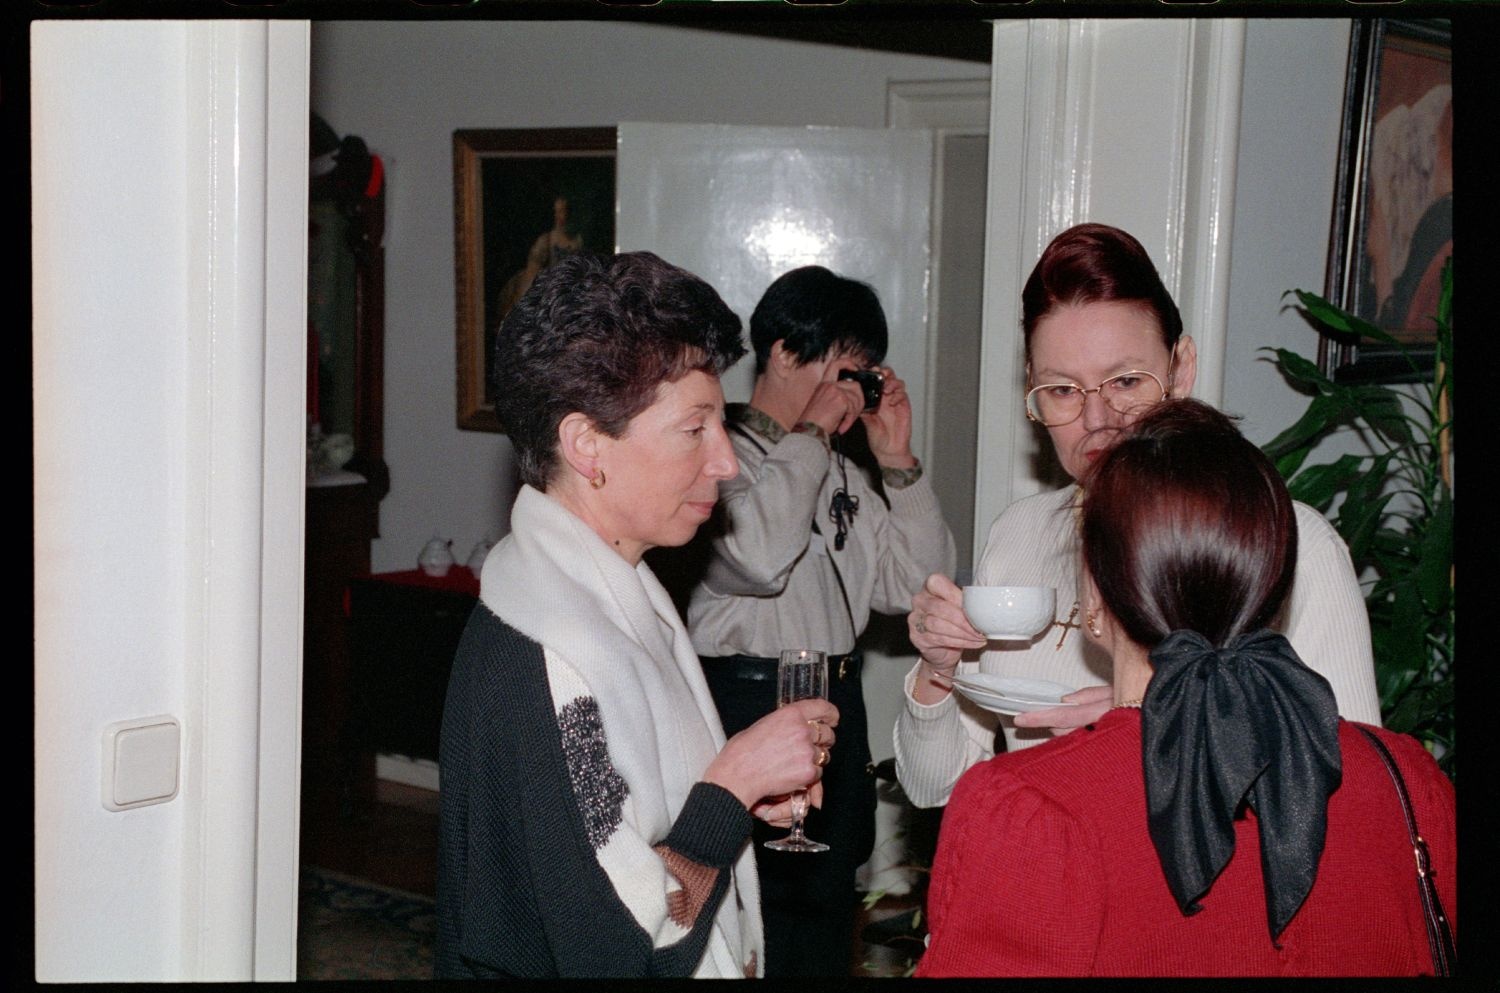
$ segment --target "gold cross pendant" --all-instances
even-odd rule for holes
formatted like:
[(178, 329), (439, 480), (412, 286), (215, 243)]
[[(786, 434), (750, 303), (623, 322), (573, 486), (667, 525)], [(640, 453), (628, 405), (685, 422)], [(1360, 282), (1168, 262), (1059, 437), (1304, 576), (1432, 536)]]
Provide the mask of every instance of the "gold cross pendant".
[(1053, 623), (1063, 629), (1054, 650), (1061, 650), (1063, 644), (1070, 629), (1081, 628), (1081, 624), (1075, 621), (1080, 608), (1079, 603), (1075, 601), (1065, 621), (1057, 621)]

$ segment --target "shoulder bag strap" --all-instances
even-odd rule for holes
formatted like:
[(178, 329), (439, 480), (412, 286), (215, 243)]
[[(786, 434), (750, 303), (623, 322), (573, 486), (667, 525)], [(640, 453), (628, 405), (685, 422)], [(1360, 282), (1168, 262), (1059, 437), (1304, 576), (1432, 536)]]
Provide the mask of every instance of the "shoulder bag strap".
[(1420, 894), (1435, 974), (1443, 977), (1450, 976), (1456, 964), (1456, 953), (1451, 931), (1432, 878), (1429, 855), (1426, 843), (1418, 831), (1413, 807), (1403, 779), (1391, 754), (1383, 742), (1370, 730), (1355, 724), (1355, 728), (1370, 742), (1381, 759), (1396, 789), (1406, 823), (1415, 860)]

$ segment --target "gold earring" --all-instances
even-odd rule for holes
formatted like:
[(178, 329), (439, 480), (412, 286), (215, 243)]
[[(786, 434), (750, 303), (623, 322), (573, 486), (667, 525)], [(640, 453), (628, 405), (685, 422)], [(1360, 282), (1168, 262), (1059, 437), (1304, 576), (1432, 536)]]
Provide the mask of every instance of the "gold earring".
[(1102, 639), (1102, 631), (1098, 628), (1095, 615), (1093, 609), (1086, 610), (1086, 624), (1089, 631), (1096, 639)]
[(590, 483), (591, 487), (597, 490), (603, 488), (606, 483), (606, 477), (603, 470), (599, 469), (596, 476), (590, 477)]

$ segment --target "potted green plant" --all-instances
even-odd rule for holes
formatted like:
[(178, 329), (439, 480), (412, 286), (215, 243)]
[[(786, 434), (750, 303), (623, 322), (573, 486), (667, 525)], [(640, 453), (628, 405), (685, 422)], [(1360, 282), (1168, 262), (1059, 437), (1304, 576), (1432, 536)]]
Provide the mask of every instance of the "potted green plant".
[[(1293, 496), (1329, 515), (1345, 541), (1365, 590), (1384, 725), (1422, 740), (1451, 777), (1455, 766), (1454, 702), (1452, 278), (1451, 259), (1443, 271), (1442, 291), (1437, 315), (1434, 372), (1425, 382), (1399, 389), (1388, 384), (1340, 384), (1303, 356), (1286, 349), (1268, 347), (1280, 372), (1294, 388), (1312, 398), (1299, 420), (1262, 447), (1286, 479)], [(1369, 339), (1395, 348), (1417, 369), (1414, 352), (1383, 330), (1304, 290), (1292, 290), (1301, 313), (1323, 332), (1344, 339)], [(1344, 455), (1331, 462), (1309, 464), (1309, 457), (1324, 437), (1346, 429), (1359, 433), (1369, 453)]]

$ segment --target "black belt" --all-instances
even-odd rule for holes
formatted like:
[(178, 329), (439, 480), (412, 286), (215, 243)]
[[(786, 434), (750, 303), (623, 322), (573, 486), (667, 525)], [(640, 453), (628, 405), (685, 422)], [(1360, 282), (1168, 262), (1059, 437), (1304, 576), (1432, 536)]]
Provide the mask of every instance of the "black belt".
[[(735, 678), (757, 681), (775, 681), (779, 660), (773, 657), (762, 657), (736, 654), (716, 657), (704, 656), (699, 658), (704, 665), (727, 666)], [(862, 650), (856, 649), (848, 654), (828, 656), (830, 678), (842, 681), (858, 680), (862, 669)]]

